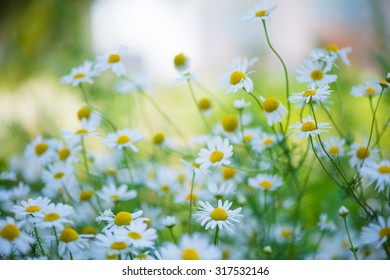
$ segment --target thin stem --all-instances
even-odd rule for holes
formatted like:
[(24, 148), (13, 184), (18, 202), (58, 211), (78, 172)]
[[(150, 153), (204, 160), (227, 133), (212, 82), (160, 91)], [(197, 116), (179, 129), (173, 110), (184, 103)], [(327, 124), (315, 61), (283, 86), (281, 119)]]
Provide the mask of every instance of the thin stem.
[(373, 146), (373, 148), (377, 146), (380, 140), (385, 133), (388, 127), (389, 127), (390, 121), (390, 116), (387, 121), (385, 123), (379, 136), (378, 137), (378, 138)]
[(192, 213), (193, 197), (193, 192), (195, 177), (195, 172), (193, 172), (192, 180), (191, 185), (190, 196), (189, 211), (188, 224), (188, 228), (187, 232), (189, 236), (191, 233), (191, 227)]
[(214, 245), (216, 246), (218, 242), (218, 235), (219, 231), (219, 227), (217, 224), (216, 229), (214, 240)]
[(285, 77), (286, 87), (286, 97), (288, 109), (287, 123), (286, 124), (285, 130), (287, 130), (289, 124), (291, 113), (291, 105), (289, 101), (289, 95), (290, 97), (289, 90), (289, 84), (288, 73), (287, 68), (283, 60), (276, 50), (275, 50), (270, 41), (269, 37), (265, 20), (262, 20), (263, 25), (267, 41), (268, 44), (273, 53), (277, 56), (281, 63), (283, 67)]
[(42, 254), (44, 256), (46, 255), (42, 245), (41, 242), (38, 232), (37, 228), (36, 227), (34, 222), (34, 231), (36, 239)]
[(354, 256), (355, 260), (358, 260), (357, 253), (356, 255), (356, 250), (354, 248), (355, 246), (352, 241), (349, 231), (347, 223), (346, 218), (345, 216), (341, 217), (343, 218), (344, 223), (347, 234), (349, 241), (351, 247), (350, 248)]
[(131, 184), (134, 184), (134, 181), (131, 167), (130, 166), (128, 163), (127, 159), (126, 158), (126, 154), (131, 160), (131, 157), (129, 152), (125, 147), (123, 150), (123, 158), (125, 166), (129, 171), (130, 176)]
[(175, 237), (173, 232), (173, 228), (171, 227), (168, 228), (171, 234), (172, 239), (175, 245), (177, 245), (177, 241)]
[(335, 121), (332, 116), (323, 103), (319, 103), (321, 104), (321, 106), (336, 129), (341, 137), (344, 138), (345, 138), (344, 134), (343, 133), (339, 127), (337, 125)]
[(82, 152), (84, 161), (84, 165), (89, 178), (91, 183), (93, 182), (93, 179), (91, 174), (90, 171), (88, 163), (87, 151), (85, 147), (84, 138), (82, 135), (81, 140)]
[(263, 110), (263, 109), (262, 105), (255, 95), (253, 93), (246, 91), (249, 95), (253, 97), (260, 108), (262, 112)]
[(313, 259), (315, 259), (319, 245), (320, 245), (325, 234), (325, 233), (324, 229), (321, 233), (321, 234), (315, 246), (314, 251)]
[[(377, 140), (379, 137), (379, 132), (378, 123), (375, 117), (374, 113), (374, 109), (372, 100), (372, 96), (369, 96), (369, 102), (371, 111), (373, 115), (375, 128), (376, 132)], [(383, 159), (383, 156), (381, 151), (380, 142), (377, 142), (380, 158)], [(378, 102), (379, 104), (379, 101)]]

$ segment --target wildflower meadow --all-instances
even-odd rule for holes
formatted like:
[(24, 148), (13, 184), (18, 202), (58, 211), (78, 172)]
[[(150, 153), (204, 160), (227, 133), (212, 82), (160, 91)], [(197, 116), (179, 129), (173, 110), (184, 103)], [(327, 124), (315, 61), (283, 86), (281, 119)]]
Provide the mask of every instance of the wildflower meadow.
[[(130, 74), (124, 62), (131, 46), (121, 45), (107, 53), (85, 58), (79, 65), (69, 65), (69, 72), (58, 78), (58, 83), (80, 98), (83, 105), (74, 109), (73, 115), (80, 125), (76, 130), (63, 127), (46, 135), (36, 135), (18, 153), (1, 165), (0, 176), (0, 259), (123, 260), (187, 260), (276, 259), (321, 260), (342, 259), (361, 260), (390, 258), (390, 148), (388, 138), (390, 73), (351, 81), (349, 56), (355, 47), (330, 44), (312, 49), (297, 69), (290, 69), (273, 43), (271, 18), (278, 18), (278, 7), (262, 0), (238, 20), (259, 28), (250, 40), (267, 42), (267, 50), (276, 60), (278, 72), (273, 81), (260, 80), (262, 57), (248, 57), (244, 52), (226, 63), (226, 72), (213, 79), (221, 86), (216, 92), (203, 82), (202, 74), (192, 67), (192, 60), (183, 49), (170, 59), (178, 77), (171, 83), (193, 104), (188, 110), (191, 123), (184, 125), (158, 97), (159, 88), (151, 90), (151, 85), (138, 75)], [(106, 98), (119, 100), (115, 106), (96, 97), (101, 85), (112, 90)], [(368, 125), (357, 123), (351, 111), (363, 113)], [(189, 133), (184, 127), (195, 124), (201, 128), (202, 134)], [(179, 98), (171, 102), (172, 107), (184, 107)], [(130, 112), (137, 115), (137, 122), (130, 117)], [(125, 121), (119, 121), (117, 116), (124, 116)], [(271, 90), (276, 83), (279, 89)]]

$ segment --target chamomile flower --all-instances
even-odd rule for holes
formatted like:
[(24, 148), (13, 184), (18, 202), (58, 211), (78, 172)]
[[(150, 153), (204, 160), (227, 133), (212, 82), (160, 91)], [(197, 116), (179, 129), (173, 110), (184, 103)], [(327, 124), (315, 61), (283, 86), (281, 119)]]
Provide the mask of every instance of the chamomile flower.
[[(344, 156), (345, 152), (345, 143), (346, 143), (345, 139), (343, 139), (339, 137), (332, 136), (329, 140), (324, 140), (324, 146), (328, 154), (332, 157), (340, 157)], [(327, 155), (323, 152), (322, 148), (320, 149), (319, 150), (321, 155), (325, 157)]]
[(125, 184), (121, 184), (118, 188), (115, 184), (115, 183), (110, 181), (108, 184), (103, 186), (103, 188), (96, 194), (104, 201), (110, 202), (125, 201), (130, 200), (136, 197), (137, 197), (137, 192), (134, 190), (128, 190), (128, 186)]
[(28, 253), (31, 249), (31, 245), (35, 243), (35, 240), (29, 235), (21, 230), (21, 229), (14, 219), (10, 217), (6, 217), (6, 218), (0, 221), (0, 255), (4, 255), (8, 256), (14, 253), (19, 253), (24, 254)]
[(180, 53), (176, 55), (173, 60), (174, 67), (175, 67), (177, 71), (182, 72), (188, 69), (190, 60), (189, 59), (187, 56), (182, 53)]
[(279, 224), (281, 225), (276, 225), (272, 230), (274, 239), (280, 243), (291, 242), (293, 239), (298, 240), (301, 236), (301, 231), (300, 229), (287, 224)]
[(149, 178), (149, 179), (146, 183), (148, 187), (155, 191), (160, 195), (172, 194), (176, 194), (178, 190), (179, 183), (177, 173), (173, 170), (165, 167), (161, 167), (153, 174), (153, 178)]
[(361, 164), (368, 164), (369, 162), (377, 160), (378, 156), (378, 150), (374, 148), (371, 148), (367, 147), (367, 144), (363, 145), (360, 145), (356, 143), (354, 143), (351, 147), (349, 154), (350, 157), (349, 162), (351, 166), (352, 167), (356, 167), (360, 168)]
[(209, 141), (207, 144), (208, 148), (203, 148), (201, 149), (195, 162), (200, 165), (200, 168), (206, 168), (219, 166), (224, 165), (228, 165), (231, 163), (229, 159), (233, 154), (233, 147), (229, 143), (228, 139), (225, 138), (223, 141), (221, 137), (218, 137)]
[(363, 167), (361, 171), (362, 173), (363, 174), (369, 178), (369, 184), (371, 184), (375, 183), (375, 187), (379, 193), (384, 191), (386, 187), (390, 188), (390, 161), (388, 160), (382, 160), (378, 163), (374, 162), (375, 161), (368, 162), (366, 166)]
[(89, 242), (88, 238), (94, 236), (90, 235), (78, 234), (77, 231), (70, 227), (65, 227), (59, 234), (58, 241), (59, 239), (58, 252), (59, 256), (65, 259), (82, 259), (86, 257), (85, 253), (89, 246)]
[(66, 224), (71, 224), (74, 222), (69, 219), (74, 213), (73, 207), (65, 204), (60, 203), (56, 204), (52, 203), (45, 207), (42, 211), (42, 219), (40, 219), (36, 222), (36, 226), (41, 229), (51, 228), (55, 227), (58, 231), (64, 229)]
[(91, 114), (89, 118), (82, 118), (80, 122), (80, 128), (75, 131), (63, 130), (62, 133), (66, 140), (75, 143), (79, 143), (85, 138), (90, 136), (94, 136), (98, 135), (97, 130), (101, 123), (102, 118), (100, 114), (94, 113), (96, 114)]
[(240, 213), (242, 209), (241, 207), (234, 210), (229, 210), (233, 202), (225, 201), (223, 204), (221, 200), (218, 200), (218, 207), (214, 208), (209, 202), (198, 201), (201, 206), (200, 211), (194, 214), (201, 226), (205, 226), (205, 230), (212, 229), (218, 226), (220, 230), (225, 228), (231, 231), (233, 231), (231, 227), (234, 227), (233, 222), (239, 223), (238, 217), (239, 218), (243, 216)]
[(104, 234), (100, 234), (96, 235), (94, 245), (95, 246), (103, 250), (106, 257), (106, 259), (111, 259), (114, 257), (118, 258), (120, 256), (121, 259), (127, 259), (126, 255), (131, 252), (130, 241), (128, 237), (124, 234), (122, 230), (119, 230), (114, 232), (109, 231), (105, 231)]
[(382, 89), (380, 85), (377, 83), (373, 82), (369, 80), (366, 80), (364, 84), (352, 87), (351, 92), (352, 95), (356, 97), (360, 97), (363, 96), (372, 97), (380, 94)]
[(352, 52), (352, 48), (349, 47), (341, 48), (336, 44), (328, 44), (325, 48), (325, 50), (329, 53), (334, 54), (339, 58), (340, 58), (344, 65), (350, 66), (350, 62), (348, 58), (348, 54)]
[(188, 81), (194, 80), (194, 81), (198, 80), (199, 76), (199, 73), (194, 71), (183, 71), (185, 72), (180, 72), (178, 77), (175, 78), (174, 81), (175, 84), (180, 84), (184, 83)]
[(15, 181), (17, 180), (16, 173), (12, 171), (3, 171), (1, 172), (0, 173), (0, 181)]
[(248, 11), (247, 15), (241, 17), (241, 20), (247, 22), (258, 22), (263, 20), (268, 24), (270, 20), (270, 14), (275, 10), (277, 6), (270, 7), (270, 1), (268, 0), (261, 0), (259, 3), (255, 4), (253, 8), (252, 9)]
[(209, 237), (205, 236), (198, 233), (195, 233), (191, 235), (183, 235), (180, 240), (177, 246), (171, 243), (166, 243), (161, 250), (161, 258), (165, 260), (214, 260), (220, 258), (220, 251), (214, 246), (209, 243)]
[(29, 185), (28, 185), (23, 182), (19, 182), (17, 186), (15, 186), (8, 191), (7, 199), (10, 200), (7, 202), (15, 202), (20, 201), (25, 199), (29, 196), (30, 192), (30, 188)]
[(133, 144), (139, 141), (144, 137), (142, 133), (141, 132), (137, 130), (124, 129), (118, 131), (114, 133), (109, 133), (105, 139), (102, 143), (108, 146), (109, 148), (114, 149), (122, 149), (126, 147), (129, 147), (132, 151), (137, 152), (139, 151), (137, 147)]
[(259, 174), (256, 177), (248, 179), (248, 185), (256, 189), (260, 189), (270, 191), (275, 191), (275, 190), (283, 185), (283, 181), (282, 178), (277, 175)]
[(269, 149), (273, 147), (281, 141), (283, 136), (279, 135), (268, 134), (266, 133), (262, 133), (261, 136), (253, 141), (252, 146), (253, 150), (257, 152), (261, 152), (267, 149)]
[(66, 164), (69, 165), (80, 161), (79, 156), (79, 152), (80, 152), (82, 148), (79, 142), (68, 139), (69, 140), (64, 142), (66, 143), (60, 141), (56, 141), (54, 145), (54, 149), (57, 155), (57, 160)]
[(126, 73), (126, 69), (123, 62), (124, 55), (128, 52), (128, 47), (121, 45), (116, 53), (112, 53), (103, 55), (97, 57), (95, 67), (96, 71), (100, 73), (106, 70), (111, 68), (111, 69), (116, 76), (120, 77), (125, 75)]
[(328, 72), (334, 67), (338, 67), (336, 63), (337, 57), (337, 55), (333, 52), (329, 52), (324, 49), (320, 48), (316, 49), (315, 49), (310, 53), (309, 58), (310, 59), (313, 61), (322, 62), (324, 63), (323, 72)]
[(309, 136), (314, 137), (319, 134), (327, 131), (326, 128), (330, 128), (329, 124), (327, 123), (317, 123), (317, 125), (310, 115), (307, 118), (302, 120), (302, 122), (298, 122), (295, 124), (288, 126), (292, 129), (287, 133), (291, 135), (296, 135), (296, 138), (300, 139), (303, 138), (307, 139)]
[(25, 150), (24, 157), (29, 161), (31, 161), (42, 166), (44, 166), (51, 162), (55, 157), (56, 156), (53, 148), (51, 140), (43, 139), (42, 136), (39, 136), (33, 140), (30, 144), (28, 144)]
[(154, 246), (155, 241), (157, 238), (157, 233), (155, 229), (153, 228), (149, 228), (147, 224), (142, 220), (136, 220), (132, 222), (131, 222), (127, 230), (118, 232), (118, 235), (122, 235), (126, 237), (131, 245), (132, 246), (136, 248), (153, 248)]
[[(99, 224), (102, 220), (108, 224), (101, 230), (104, 232), (110, 230), (108, 231), (114, 231), (118, 229), (124, 229), (128, 230), (132, 222), (138, 219), (143, 215), (143, 211), (142, 210), (132, 213), (124, 211), (122, 211), (116, 214), (116, 215), (109, 209), (110, 210), (105, 210), (101, 215), (96, 218), (96, 220)], [(142, 222), (146, 219), (141, 219)]]
[(185, 164), (185, 168), (191, 173), (189, 174), (195, 174), (195, 177), (198, 178), (202, 178), (207, 176), (210, 172), (209, 170), (205, 168), (201, 168), (200, 165), (194, 162), (191, 163), (181, 159), (180, 161), (184, 163)]
[(335, 224), (332, 220), (329, 220), (327, 214), (325, 213), (320, 215), (320, 219), (318, 223), (320, 230), (333, 232), (337, 230), (337, 228)]
[(74, 176), (74, 170), (73, 166), (69, 165), (67, 165), (61, 162), (57, 162), (57, 163), (48, 166), (48, 169), (43, 170), (42, 175), (42, 180), (45, 184), (47, 186), (49, 185), (51, 188), (58, 189), (64, 186), (69, 180), (71, 176)]
[(161, 222), (165, 227), (170, 228), (174, 227), (176, 224), (176, 217), (174, 216), (166, 216), (161, 219)]
[(212, 101), (211, 99), (206, 97), (201, 97), (196, 103), (197, 106), (199, 110), (202, 114), (209, 115), (212, 113)]
[(23, 200), (19, 203), (22, 205), (14, 205), (11, 209), (17, 219), (24, 219), (30, 217), (28, 216), (37, 217), (43, 217), (43, 212), (50, 203), (51, 201), (49, 198), (45, 197), (39, 197), (35, 199), (30, 198), (26, 201), (27, 200)]
[(239, 89), (243, 89), (248, 92), (253, 92), (253, 84), (252, 80), (247, 76), (254, 71), (248, 73), (248, 68), (252, 61), (248, 61), (246, 57), (243, 58), (238, 58), (234, 61), (232, 66), (228, 72), (222, 76), (221, 81), (221, 87), (227, 87), (226, 93), (236, 93)]
[(82, 65), (72, 69), (70, 73), (70, 74), (61, 77), (61, 82), (65, 84), (71, 84), (72, 86), (76, 86), (80, 84), (81, 83), (86, 82), (90, 84), (94, 84), (93, 83), (92, 77), (96, 76), (97, 73), (93, 70), (92, 66), (93, 66), (92, 62), (88, 61), (85, 61)]
[(269, 97), (265, 98), (261, 96), (260, 95), (260, 99), (261, 99), (265, 117), (266, 117), (268, 125), (272, 126), (274, 124), (281, 123), (283, 118), (285, 118), (288, 111), (280, 101), (274, 97)]
[(379, 248), (383, 243), (387, 242), (390, 236), (390, 217), (385, 220), (384, 216), (379, 216), (377, 220), (377, 222), (373, 222), (369, 224), (369, 225), (362, 228), (361, 239), (362, 243), (365, 244), (372, 244)]
[(297, 72), (298, 74), (297, 81), (301, 83), (309, 83), (310, 86), (315, 85), (319, 87), (335, 82), (338, 76), (332, 74), (328, 74), (325, 68), (326, 64), (320, 61), (315, 61), (308, 59), (304, 61), (302, 66), (298, 68)]
[(325, 85), (317, 88), (315, 85), (310, 85), (312, 86), (309, 86), (308, 90), (298, 93), (293, 93), (291, 97), (289, 99), (290, 102), (295, 103), (302, 103), (300, 104), (312, 102), (310, 101), (321, 103), (325, 101), (330, 95), (331, 91), (329, 85)]
[(241, 111), (246, 108), (250, 106), (251, 104), (251, 102), (246, 102), (245, 99), (241, 98), (241, 99), (234, 100), (233, 104), (236, 109), (240, 111)]
[(208, 182), (207, 184), (207, 188), (210, 193), (218, 200), (234, 194), (235, 192), (235, 185), (233, 182), (229, 181), (225, 181), (220, 183), (214, 182)]

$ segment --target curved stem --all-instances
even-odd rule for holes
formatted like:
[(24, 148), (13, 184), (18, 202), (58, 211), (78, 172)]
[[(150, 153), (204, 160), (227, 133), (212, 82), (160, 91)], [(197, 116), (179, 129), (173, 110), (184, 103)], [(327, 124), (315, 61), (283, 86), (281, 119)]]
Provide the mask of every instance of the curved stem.
[[(374, 108), (373, 106), (372, 97), (370, 96), (369, 98), (370, 108), (373, 115), (375, 128), (376, 132), (377, 140), (379, 137), (379, 132), (378, 123), (376, 119), (374, 114), (375, 114)], [(381, 159), (383, 159), (383, 156), (381, 150), (380, 143), (379, 140), (376, 144), (378, 145), (379, 154)], [(379, 101), (378, 102), (379, 104)]]
[(175, 245), (177, 245), (177, 242), (173, 232), (173, 228), (171, 227), (169, 227), (169, 230), (171, 234), (172, 239)]
[(192, 212), (193, 196), (193, 192), (195, 177), (195, 172), (193, 172), (192, 180), (191, 184), (190, 197), (189, 211), (188, 224), (188, 228), (187, 232), (189, 236), (191, 233), (191, 226)]
[(349, 231), (345, 216), (342, 217), (344, 222), (345, 227), (348, 237), (351, 248), (350, 248), (354, 256), (355, 260), (358, 260), (358, 258), (355, 250), (354, 249), (355, 246), (352, 241)]
[(335, 121), (332, 116), (323, 103), (319, 103), (321, 104), (321, 106), (334, 126), (338, 132), (340, 136), (340, 137), (345, 138), (344, 134), (343, 133), (339, 127), (337, 125)]

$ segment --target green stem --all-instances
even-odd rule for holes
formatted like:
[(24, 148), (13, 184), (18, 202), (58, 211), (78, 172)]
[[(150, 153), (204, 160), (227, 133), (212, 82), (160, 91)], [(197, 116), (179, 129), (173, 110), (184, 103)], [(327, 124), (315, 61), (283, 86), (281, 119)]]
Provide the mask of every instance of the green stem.
[(291, 113), (291, 105), (289, 101), (290, 94), (289, 93), (289, 84), (288, 73), (287, 68), (283, 60), (276, 50), (275, 50), (270, 41), (269, 37), (265, 20), (262, 20), (263, 25), (267, 41), (268, 44), (273, 53), (277, 56), (281, 63), (283, 67), (285, 77), (286, 87), (286, 97), (288, 109), (287, 123), (286, 124), (285, 130), (286, 132), (289, 124)]
[(218, 235), (219, 231), (219, 227), (217, 224), (216, 229), (214, 240), (214, 245), (216, 246), (218, 242)]
[[(371, 111), (373, 115), (374, 120), (374, 124), (376, 132), (377, 140), (379, 137), (379, 132), (378, 123), (374, 114), (374, 109), (372, 100), (372, 96), (369, 96), (369, 102)], [(380, 143), (379, 141), (377, 142), (380, 158), (383, 159), (383, 156), (381, 150)], [(379, 101), (378, 102), (379, 104)]]
[(339, 127), (337, 125), (335, 121), (329, 111), (328, 111), (323, 103), (319, 103), (321, 104), (321, 106), (334, 126), (338, 132), (340, 136), (340, 137), (345, 138), (344, 134), (343, 133)]
[(86, 171), (91, 183), (93, 182), (93, 179), (91, 174), (90, 171), (88, 163), (87, 151), (85, 147), (84, 138), (82, 135), (81, 140), (82, 151), (84, 162), (84, 164)]
[(317, 242), (315, 246), (314, 251), (313, 259), (315, 259), (319, 245), (320, 245), (323, 238), (325, 234), (325, 233), (324, 229), (321, 233), (321, 234), (318, 241)]
[(354, 256), (355, 260), (358, 260), (358, 258), (355, 250), (354, 249), (355, 246), (352, 241), (349, 231), (345, 216), (341, 217), (343, 218), (344, 223), (347, 234), (351, 248), (350, 248)]
[(189, 236), (191, 233), (191, 227), (192, 213), (193, 197), (193, 192), (195, 177), (195, 172), (193, 172), (192, 180), (191, 185), (190, 196), (189, 211), (188, 224), (188, 228), (187, 232)]
[(169, 227), (169, 230), (171, 234), (172, 239), (175, 245), (177, 245), (177, 241), (175, 237), (173, 232), (173, 228), (171, 227)]
[(38, 231), (35, 225), (35, 222), (34, 225), (34, 231), (37, 242), (41, 251), (41, 253), (44, 257), (46, 254), (41, 243), (40, 237), (39, 236)]

